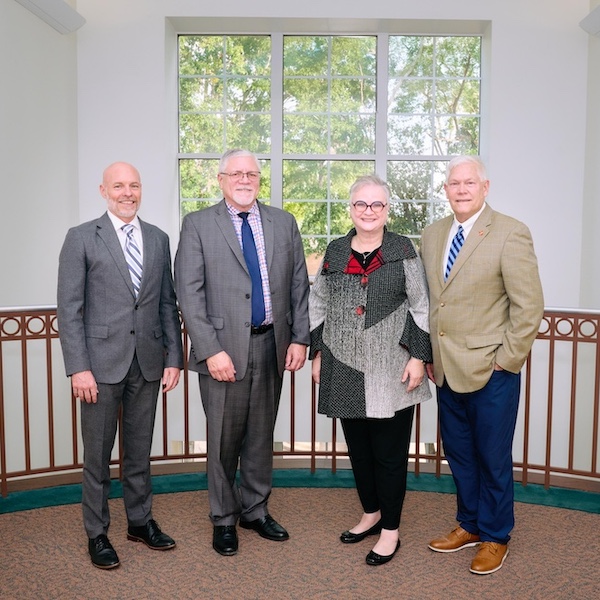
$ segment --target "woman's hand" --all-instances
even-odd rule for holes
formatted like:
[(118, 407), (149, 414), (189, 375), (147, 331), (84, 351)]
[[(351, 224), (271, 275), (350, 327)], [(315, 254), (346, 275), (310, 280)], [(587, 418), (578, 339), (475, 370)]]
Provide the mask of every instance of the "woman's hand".
[(320, 383), (321, 361), (321, 354), (319, 351), (314, 357), (312, 361), (312, 377), (314, 382), (318, 384)]
[(402, 383), (405, 383), (408, 379), (407, 391), (410, 392), (419, 386), (423, 381), (425, 374), (425, 365), (422, 360), (412, 357), (411, 357), (407, 364), (402, 377)]

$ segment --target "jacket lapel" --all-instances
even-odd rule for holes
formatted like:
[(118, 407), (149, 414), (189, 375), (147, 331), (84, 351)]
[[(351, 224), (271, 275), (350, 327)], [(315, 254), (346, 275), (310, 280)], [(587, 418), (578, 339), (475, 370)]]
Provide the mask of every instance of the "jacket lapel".
[(264, 206), (257, 201), (259, 209), (261, 220), (266, 251), (267, 268), (270, 272), (270, 268), (273, 263), (274, 243), (274, 234), (273, 223), (271, 218)]
[(97, 234), (103, 241), (106, 247), (113, 259), (118, 270), (121, 274), (132, 295), (134, 295), (133, 285), (129, 271), (122, 248), (112, 222), (106, 213), (98, 220), (97, 227)]
[(217, 206), (215, 221), (217, 225), (230, 248), (243, 268), (248, 272), (244, 256), (226, 205), (223, 199)]
[(447, 258), (446, 249), (446, 245), (453, 221), (453, 217), (451, 216), (446, 218), (446, 221), (440, 232), (436, 240), (436, 246), (434, 250), (435, 261), (436, 269), (435, 267), (440, 286), (444, 286), (447, 282), (444, 281), (444, 271)]
[(143, 269), (139, 295), (140, 297), (142, 295), (147, 285), (148, 275), (153, 272), (154, 264), (157, 252), (157, 240), (156, 236), (152, 234), (152, 230), (142, 220), (138, 218), (139, 220), (143, 243)]
[(462, 267), (471, 255), (488, 234), (490, 230), (491, 222), (492, 210), (488, 204), (474, 224), (458, 255), (454, 264), (446, 281), (447, 286), (456, 276)]

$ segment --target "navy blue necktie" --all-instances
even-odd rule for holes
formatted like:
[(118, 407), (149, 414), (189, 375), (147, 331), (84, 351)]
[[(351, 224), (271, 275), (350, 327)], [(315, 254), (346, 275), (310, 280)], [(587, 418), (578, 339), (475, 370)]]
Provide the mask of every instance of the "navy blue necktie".
[(243, 219), (241, 230), (242, 238), (243, 252), (246, 263), (252, 282), (252, 325), (259, 327), (265, 319), (265, 308), (264, 299), (260, 269), (257, 251), (252, 231), (248, 221), (249, 212), (241, 212), (237, 215)]
[(447, 280), (458, 254), (464, 242), (464, 236), (463, 229), (462, 225), (458, 225), (458, 230), (451, 243), (446, 267), (444, 276), (444, 280)]

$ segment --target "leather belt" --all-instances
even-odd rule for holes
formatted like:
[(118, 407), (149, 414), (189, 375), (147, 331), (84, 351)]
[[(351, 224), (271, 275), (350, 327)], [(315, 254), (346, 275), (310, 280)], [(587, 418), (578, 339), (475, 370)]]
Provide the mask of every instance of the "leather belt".
[(272, 329), (273, 329), (273, 324), (271, 323), (272, 324), (268, 324), (257, 326), (259, 327), (251, 325), (251, 334), (254, 335), (259, 335), (263, 334)]

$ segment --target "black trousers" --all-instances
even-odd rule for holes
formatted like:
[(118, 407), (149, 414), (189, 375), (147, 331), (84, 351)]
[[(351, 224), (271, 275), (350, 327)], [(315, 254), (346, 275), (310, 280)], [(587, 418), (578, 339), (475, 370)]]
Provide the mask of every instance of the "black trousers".
[(382, 528), (393, 530), (398, 528), (406, 489), (408, 453), (414, 413), (414, 406), (396, 412), (394, 417), (387, 419), (340, 419), (348, 446), (352, 466), (358, 493), (364, 512), (369, 513), (381, 511)]

